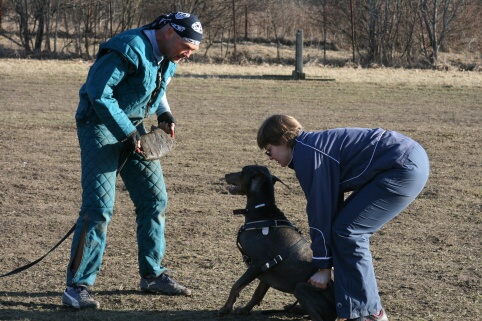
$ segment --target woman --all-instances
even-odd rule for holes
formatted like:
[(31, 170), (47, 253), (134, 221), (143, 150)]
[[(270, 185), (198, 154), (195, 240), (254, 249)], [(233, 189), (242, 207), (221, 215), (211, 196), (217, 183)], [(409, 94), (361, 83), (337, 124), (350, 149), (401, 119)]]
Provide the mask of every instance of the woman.
[[(325, 289), (330, 280), (332, 267), (334, 271), (334, 281), (337, 314), (339, 318), (351, 320), (388, 320), (379, 297), (369, 245), (369, 237), (392, 219), (412, 202), (425, 186), (429, 173), (429, 162), (426, 152), (417, 142), (399, 133), (382, 129), (348, 128), (333, 129), (317, 132), (304, 132), (299, 122), (290, 115), (272, 115), (263, 122), (257, 133), (257, 141), (259, 148), (264, 149), (270, 160), (275, 160), (283, 167), (287, 166), (294, 170), (307, 199), (307, 211), (313, 255), (313, 264), (319, 269), (307, 282), (315, 288)], [(306, 292), (296, 294), (301, 304), (315, 321), (320, 319), (313, 308), (313, 296)], [(345, 200), (343, 196), (345, 192), (352, 192)]]

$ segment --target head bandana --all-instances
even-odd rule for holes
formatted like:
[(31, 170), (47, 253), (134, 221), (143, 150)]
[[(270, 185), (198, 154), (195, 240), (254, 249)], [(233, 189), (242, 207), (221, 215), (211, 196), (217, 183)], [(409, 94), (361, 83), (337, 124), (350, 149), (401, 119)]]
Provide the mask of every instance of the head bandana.
[(157, 18), (151, 23), (145, 26), (146, 28), (151, 29), (159, 29), (163, 27), (168, 23), (173, 28), (178, 35), (188, 42), (195, 45), (199, 46), (203, 36), (203, 31), (202, 26), (198, 18), (192, 14), (181, 12), (176, 12), (174, 13), (170, 13), (166, 15), (162, 15)]

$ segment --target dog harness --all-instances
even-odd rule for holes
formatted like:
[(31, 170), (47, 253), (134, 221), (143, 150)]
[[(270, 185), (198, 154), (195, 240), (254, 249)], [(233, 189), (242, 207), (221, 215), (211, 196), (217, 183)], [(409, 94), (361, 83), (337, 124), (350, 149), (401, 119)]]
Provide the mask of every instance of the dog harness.
[[(301, 233), (297, 227), (287, 220), (266, 219), (266, 220), (255, 221), (246, 223), (239, 228), (237, 236), (237, 246), (243, 257), (243, 260), (249, 268), (252, 264), (251, 259), (243, 249), (240, 243), (240, 236), (244, 231), (257, 230), (261, 230), (264, 235), (268, 234), (270, 228), (290, 228), (296, 230), (301, 236)], [(277, 255), (270, 259), (259, 267), (262, 273), (272, 268), (295, 253), (302, 248), (302, 247), (307, 241), (303, 236), (297, 242)], [(234, 214), (243, 214), (249, 210), (247, 209), (238, 210), (233, 211)], [(276, 207), (275, 207), (278, 212), (283, 213)]]

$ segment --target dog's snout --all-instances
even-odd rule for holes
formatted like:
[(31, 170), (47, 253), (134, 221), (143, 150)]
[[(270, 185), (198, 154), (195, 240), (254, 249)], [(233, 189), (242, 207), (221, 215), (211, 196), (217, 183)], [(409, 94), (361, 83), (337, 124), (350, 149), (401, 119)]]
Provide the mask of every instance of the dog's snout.
[(240, 173), (238, 172), (236, 173), (229, 173), (225, 175), (225, 179), (228, 184), (239, 185), (240, 177)]
[(229, 193), (233, 195), (241, 195), (243, 194), (242, 189), (242, 185), (241, 172), (236, 172), (234, 173), (229, 173), (225, 175), (225, 181), (230, 185), (228, 189)]

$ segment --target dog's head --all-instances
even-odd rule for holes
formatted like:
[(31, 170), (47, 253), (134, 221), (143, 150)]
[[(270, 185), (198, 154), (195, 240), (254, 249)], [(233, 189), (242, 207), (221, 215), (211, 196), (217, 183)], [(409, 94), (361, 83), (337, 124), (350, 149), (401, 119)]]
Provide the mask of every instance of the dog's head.
[(245, 195), (249, 197), (255, 194), (259, 194), (272, 193), (274, 184), (277, 182), (284, 184), (280, 179), (270, 173), (267, 167), (255, 165), (244, 166), (241, 172), (229, 173), (225, 175), (225, 180), (230, 185), (228, 189), (229, 193), (233, 195)]

